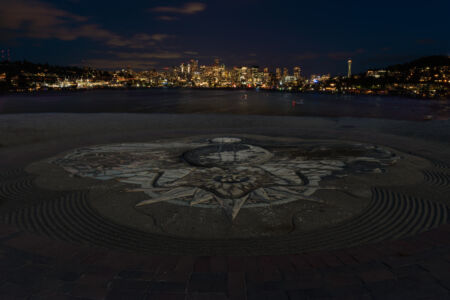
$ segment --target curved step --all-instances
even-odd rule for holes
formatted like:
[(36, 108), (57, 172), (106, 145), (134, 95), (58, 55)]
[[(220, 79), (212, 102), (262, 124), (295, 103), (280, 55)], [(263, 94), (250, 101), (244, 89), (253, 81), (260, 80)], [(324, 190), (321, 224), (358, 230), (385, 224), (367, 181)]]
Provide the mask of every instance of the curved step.
[(424, 180), (429, 184), (445, 188), (450, 187), (450, 174), (444, 173), (445, 172), (440, 172), (428, 170), (427, 170), (422, 171), (422, 172), (424, 176)]
[(28, 176), (26, 177), (21, 177), (14, 180), (11, 180), (0, 182), (0, 201), (9, 199), (10, 200), (14, 200), (19, 199), (24, 197), (24, 195), (28, 195), (32, 194), (35, 189), (33, 182), (35, 178)]
[(239, 248), (257, 252), (263, 249), (268, 252), (285, 251), (306, 251), (341, 248), (389, 239), (396, 239), (411, 235), (434, 228), (448, 222), (448, 211), (445, 205), (405, 195), (380, 188), (374, 188), (372, 192), (373, 196), (370, 204), (360, 215), (335, 226), (311, 232), (286, 235), (274, 238), (260, 239), (225, 240), (226, 239), (206, 240), (185, 239), (149, 233), (117, 224), (103, 217), (90, 206), (86, 194), (82, 192), (76, 192), (55, 200), (45, 201), (39, 204), (12, 212), (6, 218), (7, 222), (37, 233), (59, 239), (142, 252), (175, 252), (179, 251), (200, 253), (206, 249), (218, 252), (237, 251)]

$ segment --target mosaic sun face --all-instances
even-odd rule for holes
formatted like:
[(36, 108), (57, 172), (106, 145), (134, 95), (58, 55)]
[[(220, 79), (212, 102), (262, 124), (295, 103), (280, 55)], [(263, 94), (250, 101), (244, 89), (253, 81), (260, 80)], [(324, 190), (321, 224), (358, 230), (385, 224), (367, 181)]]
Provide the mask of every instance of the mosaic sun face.
[(295, 145), (257, 145), (257, 142), (234, 137), (217, 137), (217, 138), (183, 142), (137, 143), (106, 145), (81, 148), (52, 161), (75, 176), (88, 177), (100, 180), (115, 180), (134, 186), (127, 191), (145, 193), (149, 198), (138, 203), (137, 207), (165, 201), (174, 204), (208, 208), (222, 207), (232, 220), (237, 217), (241, 208), (248, 207), (272, 206), (299, 200), (322, 202), (313, 195), (320, 189), (339, 189), (339, 187), (324, 185), (323, 180), (328, 177), (336, 178), (358, 173), (381, 173), (390, 165), (394, 164), (398, 158), (395, 154), (381, 147), (356, 143), (332, 142), (306, 142)]

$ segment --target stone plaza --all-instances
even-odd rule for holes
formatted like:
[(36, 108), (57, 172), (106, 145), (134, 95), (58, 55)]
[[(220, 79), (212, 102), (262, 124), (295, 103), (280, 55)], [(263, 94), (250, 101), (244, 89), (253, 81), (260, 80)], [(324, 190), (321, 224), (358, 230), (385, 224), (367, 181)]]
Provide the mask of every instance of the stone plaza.
[(96, 114), (39, 115), (21, 118), (11, 115), (0, 118), (0, 222), (0, 290), (5, 299), (429, 299), (444, 299), (450, 297), (450, 229), (449, 225), (450, 185), (449, 121), (416, 122), (343, 118), (339, 119), (243, 116)]

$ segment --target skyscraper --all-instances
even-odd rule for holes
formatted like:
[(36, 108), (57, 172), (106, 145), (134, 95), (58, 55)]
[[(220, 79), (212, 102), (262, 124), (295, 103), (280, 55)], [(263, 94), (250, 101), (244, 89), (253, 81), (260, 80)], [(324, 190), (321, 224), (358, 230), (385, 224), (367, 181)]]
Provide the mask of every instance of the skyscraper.
[(293, 70), (293, 74), (296, 78), (298, 80), (300, 79), (301, 73), (301, 68), (297, 66), (298, 67), (294, 67)]
[(197, 72), (198, 70), (198, 60), (191, 59), (190, 61), (191, 65), (191, 71), (193, 72)]
[(350, 78), (352, 73), (351, 74), (352, 61), (350, 58), (348, 61), (348, 78)]
[(281, 79), (281, 69), (280, 68), (276, 68), (276, 79), (279, 80)]
[(265, 67), (263, 70), (263, 74), (264, 82), (265, 84), (269, 84), (270, 79), (269, 68)]

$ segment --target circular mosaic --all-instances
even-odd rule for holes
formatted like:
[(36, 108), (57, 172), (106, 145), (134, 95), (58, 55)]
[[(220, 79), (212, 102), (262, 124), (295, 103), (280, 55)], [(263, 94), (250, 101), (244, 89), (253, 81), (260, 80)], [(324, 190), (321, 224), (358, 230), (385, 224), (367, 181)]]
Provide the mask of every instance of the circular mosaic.
[(384, 173), (386, 168), (396, 163), (399, 158), (395, 153), (378, 146), (355, 143), (332, 142), (328, 141), (304, 142), (294, 147), (290, 145), (269, 145), (265, 148), (250, 141), (229, 137), (220, 137), (209, 140), (192, 141), (181, 143), (172, 142), (106, 145), (81, 148), (67, 154), (63, 157), (51, 161), (75, 176), (92, 178), (102, 180), (113, 180), (138, 186), (128, 192), (144, 192), (149, 198), (139, 202), (137, 207), (163, 202), (208, 208), (222, 208), (232, 220), (236, 218), (242, 208), (255, 207), (274, 206), (300, 200), (324, 202), (313, 195), (319, 190), (336, 190), (345, 188), (320, 183), (325, 179), (341, 178), (352, 174), (373, 173)]
[(36, 233), (64, 240), (149, 253), (211, 255), (277, 254), (341, 248), (413, 235), (448, 222), (448, 199), (441, 196), (449, 193), (450, 177), (446, 163), (432, 160), (383, 146), (347, 141), (325, 140), (310, 140), (261, 136), (210, 136), (182, 138), (144, 143), (131, 143), (89, 146), (72, 150), (49, 159), (33, 163), (24, 170), (14, 170), (0, 175), (0, 201), (5, 203), (0, 214), (0, 220)]

